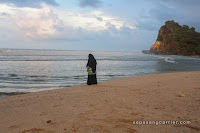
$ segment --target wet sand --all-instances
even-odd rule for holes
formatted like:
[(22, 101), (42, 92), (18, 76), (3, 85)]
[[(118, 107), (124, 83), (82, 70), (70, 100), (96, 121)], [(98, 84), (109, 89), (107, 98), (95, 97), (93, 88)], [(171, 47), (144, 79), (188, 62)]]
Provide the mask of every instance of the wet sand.
[[(36, 133), (94, 133), (105, 133), (109, 132), (114, 133), (172, 133), (196, 133), (200, 132), (200, 72), (183, 72), (179, 73), (156, 74), (141, 76), (120, 79), (103, 82), (96, 85), (87, 86), (87, 85), (77, 86), (55, 90), (45, 91), (5, 97), (0, 98), (0, 132), (5, 133)], [(133, 121), (167, 121), (165, 120), (186, 121), (191, 121), (191, 124), (187, 125), (133, 125)]]

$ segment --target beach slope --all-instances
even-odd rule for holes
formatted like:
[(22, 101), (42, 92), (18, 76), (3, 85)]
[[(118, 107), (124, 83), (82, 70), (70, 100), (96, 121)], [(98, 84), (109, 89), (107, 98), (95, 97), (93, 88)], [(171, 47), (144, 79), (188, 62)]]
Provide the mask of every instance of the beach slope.
[[(168, 132), (179, 133), (181, 132), (190, 133), (200, 132), (200, 72), (182, 72), (178, 73), (156, 74), (126, 78), (103, 82), (96, 85), (89, 86), (85, 85), (66, 88), (62, 89), (25, 94), (0, 98), (0, 132), (5, 133), (30, 133), (34, 132), (43, 133), (91, 133), (105, 133), (109, 132), (114, 133), (149, 133), (154, 132), (161, 133), (170, 133)], [(171, 124), (167, 125), (134, 125), (132, 121), (169, 121), (167, 120), (182, 121), (190, 121), (192, 124), (186, 125)]]

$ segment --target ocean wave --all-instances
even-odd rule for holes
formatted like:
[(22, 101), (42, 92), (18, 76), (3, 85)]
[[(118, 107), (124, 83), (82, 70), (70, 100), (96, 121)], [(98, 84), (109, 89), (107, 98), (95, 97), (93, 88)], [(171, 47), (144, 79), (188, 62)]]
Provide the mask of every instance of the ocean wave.
[(0, 88), (0, 92), (1, 94), (8, 93), (25, 93), (36, 92), (48, 90), (60, 89), (60, 87), (58, 86), (54, 87), (50, 87), (40, 88), (33, 88), (35, 87), (27, 89), (23, 88), (24, 89), (16, 88), (9, 88), (11, 87), (5, 88)]
[(174, 63), (175, 64), (179, 62), (176, 62), (173, 58), (169, 57), (166, 57), (165, 60), (165, 62)]
[(27, 92), (0, 92), (0, 97), (10, 96), (15, 95), (19, 95), (29, 93)]

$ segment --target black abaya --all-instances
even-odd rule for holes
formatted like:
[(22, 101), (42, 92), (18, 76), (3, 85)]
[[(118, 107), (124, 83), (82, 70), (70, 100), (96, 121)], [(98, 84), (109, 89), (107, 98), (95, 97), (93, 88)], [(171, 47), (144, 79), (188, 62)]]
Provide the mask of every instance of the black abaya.
[(88, 61), (87, 66), (86, 66), (88, 70), (87, 69), (88, 73), (88, 78), (87, 83), (88, 85), (97, 84), (96, 71), (96, 67), (97, 63), (96, 60), (92, 54), (89, 54), (89, 58)]
[(92, 75), (88, 75), (87, 85), (88, 83), (88, 85), (97, 84), (97, 81), (96, 74)]

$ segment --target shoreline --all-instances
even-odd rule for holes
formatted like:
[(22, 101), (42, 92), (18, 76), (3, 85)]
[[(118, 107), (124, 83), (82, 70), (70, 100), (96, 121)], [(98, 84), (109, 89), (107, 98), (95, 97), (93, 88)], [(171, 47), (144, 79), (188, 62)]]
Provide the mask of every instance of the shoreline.
[[(200, 71), (194, 71), (192, 72), (181, 72), (171, 73), (151, 74), (135, 76), (101, 82), (97, 85), (87, 86), (89, 85), (74, 86), (61, 89), (50, 90), (10, 96), (0, 98), (0, 128), (2, 132), (22, 132), (26, 133), (31, 132), (50, 132), (48, 133), (59, 132), (73, 133), (80, 132), (114, 132), (118, 133), (129, 132), (133, 132), (137, 133), (144, 132), (192, 132), (200, 132), (200, 90)], [(191, 125), (133, 125), (133, 121), (142, 121), (155, 120), (166, 120), (187, 121), (191, 121)]]
[[(21, 95), (30, 93), (34, 93), (46, 91), (56, 90), (63, 89), (67, 88), (80, 86), (87, 85), (86, 80), (85, 84), (75, 85), (62, 88), (58, 88), (54, 89), (44, 90), (32, 92), (0, 92), (0, 98), (5, 97), (13, 96), (17, 95)], [(113, 79), (104, 81), (97, 82), (99, 83), (97, 84), (107, 82), (109, 81), (118, 80), (126, 78), (131, 78), (135, 77), (148, 75), (157, 74), (163, 74), (167, 72), (162, 72), (164, 73), (158, 73), (144, 74), (138, 75), (127, 77)], [(187, 72), (191, 72), (193, 71), (189, 71)]]
[[(76, 87), (80, 86), (87, 85), (86, 80), (85, 84), (74, 85), (66, 87), (51, 89), (47, 90), (43, 90), (31, 92), (18, 92), (20, 91), (14, 92), (0, 92), (0, 99), (3, 97), (8, 97), (17, 95), (21, 95), (25, 94), (34, 93), (46, 91), (50, 91), (63, 89), (67, 88)], [(144, 74), (136, 75), (128, 77), (119, 78), (108, 80), (98, 82), (99, 85), (99, 83), (103, 83), (105, 82), (117, 80), (131, 78), (142, 76), (152, 75), (163, 74), (178, 73), (193, 72), (200, 72), (200, 71), (186, 71), (182, 72), (169, 72), (153, 73)]]
[(29, 93), (31, 92), (0, 92), (0, 98), (3, 97), (11, 96), (16, 95), (20, 95)]

